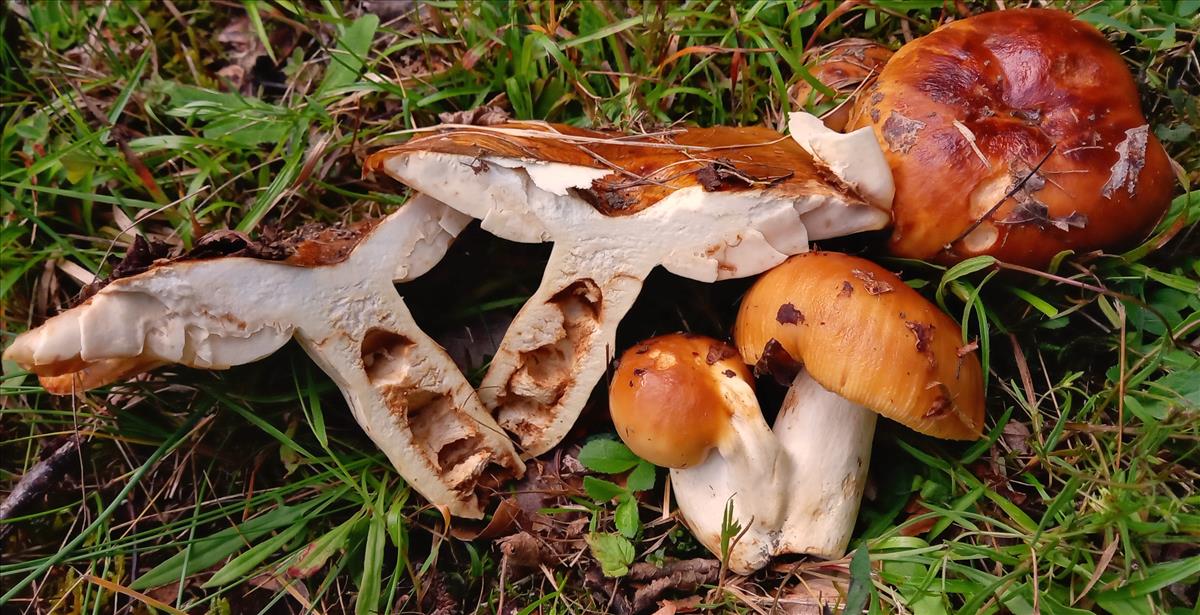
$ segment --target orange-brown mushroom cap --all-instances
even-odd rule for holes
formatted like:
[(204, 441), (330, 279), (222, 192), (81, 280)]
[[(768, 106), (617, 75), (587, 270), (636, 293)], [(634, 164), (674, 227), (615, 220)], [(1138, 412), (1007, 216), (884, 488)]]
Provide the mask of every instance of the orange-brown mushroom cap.
[[(574, 191), (603, 215), (616, 217), (633, 215), (654, 205), (678, 190), (698, 185), (706, 192), (742, 191), (767, 187), (772, 193), (787, 196), (831, 196), (857, 204), (861, 197), (828, 178), (829, 172), (792, 139), (785, 138), (770, 128), (752, 126), (734, 127), (682, 128), (655, 135), (629, 135), (540, 122), (512, 122), (489, 127), (456, 128), (415, 138), (403, 144), (374, 152), (364, 163), (364, 173), (384, 170), (386, 161), (394, 156), (427, 152), (462, 155), (480, 158), (491, 156), (552, 162), (614, 171)], [(489, 167), (483, 161), (477, 174)]]
[(659, 466), (682, 468), (698, 464), (704, 460), (711, 449), (720, 445), (729, 434), (733, 416), (740, 412), (759, 412), (752, 394), (752, 382), (749, 371), (732, 346), (709, 337), (675, 333), (648, 339), (628, 349), (622, 356), (611, 383), (609, 401), (611, 415), (619, 435), (636, 455)]
[(847, 130), (872, 126), (895, 177), (894, 229), (890, 247), (897, 255), (951, 262), (982, 254), (1029, 266), (1043, 266), (1061, 250), (1115, 249), (1142, 239), (1168, 209), (1175, 181), (1168, 157), (1143, 116), (1136, 85), (1122, 57), (1094, 27), (1061, 10), (1025, 9), (986, 13), (949, 24), (902, 47), (887, 64), (873, 86), (859, 96)]
[(973, 349), (962, 346), (959, 325), (892, 273), (867, 260), (833, 252), (812, 252), (796, 256), (761, 276), (743, 299), (735, 325), (735, 341), (745, 362), (770, 369), (800, 365), (825, 389), (927, 435), (948, 439), (976, 440), (982, 432), (984, 407), (981, 367)]

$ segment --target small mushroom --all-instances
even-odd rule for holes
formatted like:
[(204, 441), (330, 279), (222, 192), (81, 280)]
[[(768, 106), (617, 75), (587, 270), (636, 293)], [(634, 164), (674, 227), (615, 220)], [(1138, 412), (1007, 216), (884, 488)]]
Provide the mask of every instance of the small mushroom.
[[(858, 38), (846, 38), (815, 48), (805, 54), (811, 76), (840, 96), (851, 96), (868, 87), (874, 80), (893, 53), (888, 47), (872, 41)], [(826, 95), (821, 93), (807, 80), (800, 80), (790, 89), (789, 94), (793, 104), (804, 109), (809, 103), (825, 103), (832, 102)], [(853, 97), (845, 100), (821, 117), (826, 126), (835, 131), (843, 130), (849, 118), (853, 103)]]
[(699, 335), (667, 334), (638, 343), (623, 354), (610, 384), (609, 408), (618, 435), (635, 454), (651, 463), (670, 468), (672, 489), (683, 518), (696, 538), (712, 552), (721, 556), (722, 522), (727, 505), (732, 501), (734, 516), (746, 531), (730, 554), (729, 569), (745, 575), (764, 566), (776, 551), (777, 535), (786, 510), (793, 470), (779, 440), (766, 423), (756, 398), (749, 370), (731, 345)]
[[(524, 454), (533, 457), (553, 447), (569, 431), (611, 356), (617, 324), (634, 302), (648, 273), (659, 264), (676, 274), (706, 282), (757, 274), (808, 248), (808, 241), (882, 228), (888, 224), (891, 181), (880, 151), (869, 131), (844, 136), (830, 131), (813, 118), (819, 135), (793, 135), (793, 140), (765, 128), (686, 128), (650, 135), (619, 135), (531, 121), (488, 127), (456, 127), (373, 154), (366, 164), (481, 220), (483, 228), (503, 238), (524, 242), (555, 242), (541, 285), (513, 321), (478, 391), (504, 428), (516, 435)], [(820, 144), (828, 155), (813, 157), (799, 145)]]
[[(960, 344), (959, 326), (891, 273), (864, 259), (824, 251), (797, 255), (760, 277), (744, 299), (734, 328), (739, 354), (710, 339), (663, 337), (637, 345), (624, 354), (610, 386), (610, 407), (618, 432), (633, 451), (651, 461), (671, 466), (672, 485), (681, 513), (701, 543), (719, 555), (725, 503), (732, 500), (734, 517), (746, 531), (730, 552), (730, 569), (745, 574), (763, 567), (772, 556), (796, 552), (832, 559), (843, 555), (853, 530), (869, 461), (877, 413), (934, 437), (968, 440), (979, 438), (983, 424), (983, 394), (980, 364), (971, 349)], [(790, 386), (769, 435), (743, 371), (732, 366), (739, 358)]]
[(3, 356), (36, 373), (50, 393), (65, 394), (105, 384), (161, 365), (178, 364), (205, 369), (222, 369), (264, 358), (295, 337), (318, 365), (337, 382), (360, 425), (415, 490), (456, 516), (482, 517), (480, 495), (493, 481), (523, 473), (524, 467), (508, 439), (478, 399), (470, 385), (444, 351), (419, 329), (392, 283), (418, 277), (437, 263), (469, 219), (429, 197), (419, 196), (374, 226), (322, 234), (295, 244), (287, 260), (273, 261), (237, 256), (159, 261), (144, 272), (112, 281), (87, 300), (17, 338)]
[(1022, 9), (990, 12), (950, 23), (900, 48), (886, 65), (873, 86), (859, 96), (848, 128), (872, 127), (883, 148), (895, 178), (894, 228), (890, 250), (901, 256), (952, 262), (982, 254), (1033, 267), (1045, 266), (1057, 252), (1120, 248), (1147, 235), (1168, 208), (1175, 181), (1168, 157), (1142, 114), (1137, 86), (1121, 56), (1096, 28), (1062, 10)]

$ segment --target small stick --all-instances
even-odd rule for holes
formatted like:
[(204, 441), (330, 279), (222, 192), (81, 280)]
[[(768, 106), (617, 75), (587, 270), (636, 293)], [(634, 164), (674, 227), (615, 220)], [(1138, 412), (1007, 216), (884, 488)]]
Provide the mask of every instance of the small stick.
[[(71, 436), (44, 460), (39, 461), (23, 475), (9, 494), (0, 504), (0, 521), (5, 521), (11, 518), (15, 512), (45, 493), (58, 474), (63, 464), (68, 458), (79, 450), (82, 438), (77, 432)], [(12, 529), (10, 524), (0, 525), (0, 539)]]
[(1027, 181), (1032, 178), (1055, 151), (1057, 147), (1057, 144), (1051, 146), (1047, 152), (1031, 170), (1005, 194), (1003, 198), (955, 238), (943, 246), (943, 251), (951, 251), (953, 244), (963, 239), (994, 214), (1005, 202), (1023, 188)]

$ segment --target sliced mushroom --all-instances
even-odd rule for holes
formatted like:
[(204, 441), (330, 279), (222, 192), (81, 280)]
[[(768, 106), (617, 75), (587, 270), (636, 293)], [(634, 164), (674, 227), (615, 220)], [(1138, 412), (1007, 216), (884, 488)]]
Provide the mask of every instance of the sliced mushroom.
[[(677, 274), (706, 282), (757, 274), (808, 248), (808, 241), (882, 228), (889, 223), (891, 180), (880, 150), (869, 132), (838, 136), (817, 123), (819, 135), (794, 135), (795, 141), (763, 128), (690, 128), (633, 137), (534, 122), (490, 127), (458, 127), (373, 154), (366, 164), (368, 170), (379, 170), (480, 220), (484, 229), (515, 242), (555, 242), (541, 285), (514, 320), (481, 386), (480, 395), (504, 428), (515, 434), (525, 455), (537, 456), (555, 445), (570, 429), (610, 358), (617, 325), (637, 297), (645, 276), (658, 264)], [(818, 141), (845, 159), (812, 158), (796, 141)], [(856, 163), (853, 176), (837, 175)]]
[(374, 226), (326, 234), (298, 243), (287, 260), (273, 261), (236, 256), (158, 262), (143, 273), (115, 280), (82, 303), (17, 338), (3, 356), (38, 374), (47, 390), (60, 394), (97, 386), (172, 362), (204, 369), (222, 369), (264, 358), (295, 337), (314, 360), (339, 385), (359, 424), (411, 485), (428, 500), (457, 516), (482, 517), (481, 491), (507, 476), (520, 476), (524, 468), (507, 437), (479, 401), (472, 388), (445, 352), (419, 329), (392, 283), (417, 277), (437, 263), (469, 219), (429, 197), (417, 197)]
[[(623, 355), (610, 388), (610, 409), (619, 434), (635, 453), (654, 463), (671, 466), (673, 492), (683, 516), (701, 543), (720, 556), (726, 502), (732, 502), (734, 517), (747, 532), (730, 551), (729, 566), (735, 572), (748, 573), (763, 567), (773, 555), (802, 553), (830, 559), (842, 556), (851, 536), (869, 464), (876, 412), (936, 438), (978, 439), (984, 422), (981, 366), (971, 350), (962, 347), (957, 324), (888, 271), (865, 260), (827, 251), (796, 256), (762, 276), (744, 298), (734, 333), (740, 353), (708, 338), (665, 336), (635, 346)], [(791, 386), (769, 434), (743, 369), (730, 364), (742, 359)]]
[(1045, 266), (1058, 252), (1121, 248), (1146, 236), (1168, 209), (1176, 183), (1168, 157), (1142, 113), (1138, 89), (1124, 58), (1095, 27), (1067, 12), (1047, 9), (1020, 9), (985, 13), (949, 23), (903, 46), (885, 66), (874, 85), (858, 97), (848, 127), (874, 129), (896, 178), (895, 225), (889, 247), (898, 256), (953, 262), (982, 254), (1033, 267)]

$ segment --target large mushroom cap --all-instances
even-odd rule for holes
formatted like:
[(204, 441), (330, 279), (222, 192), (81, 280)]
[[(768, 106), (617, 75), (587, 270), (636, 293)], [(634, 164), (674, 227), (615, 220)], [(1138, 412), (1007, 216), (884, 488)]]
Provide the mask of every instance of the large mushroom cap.
[(735, 340), (745, 362), (770, 370), (793, 372), (802, 366), (821, 387), (920, 432), (945, 439), (977, 439), (982, 432), (984, 405), (981, 368), (974, 351), (962, 347), (959, 325), (890, 272), (867, 260), (832, 252), (813, 252), (795, 256), (760, 277), (744, 298), (735, 324)]
[[(399, 165), (415, 155), (441, 154), (471, 157), (473, 175), (487, 178), (492, 164), (519, 165), (529, 173), (534, 186), (561, 195), (573, 192), (605, 216), (630, 216), (655, 205), (677, 191), (696, 186), (707, 192), (739, 192), (762, 191), (782, 197), (826, 197), (841, 201), (859, 217), (871, 219), (876, 229), (888, 224), (887, 203), (862, 203), (862, 196), (837, 181), (831, 181), (829, 169), (820, 167), (795, 141), (765, 127), (737, 127), (681, 128), (648, 135), (626, 135), (540, 122), (516, 122), (487, 127), (456, 127), (373, 153), (364, 163), (364, 172), (383, 170), (412, 184)], [(433, 193), (452, 206), (459, 207), (455, 194)], [(416, 187), (426, 193), (435, 188), (419, 183)], [(885, 177), (876, 170), (877, 181), (890, 184)], [(864, 194), (875, 191), (874, 186), (861, 189)], [(810, 234), (820, 234), (822, 229), (810, 230)]]
[(732, 416), (739, 412), (759, 412), (754, 396), (749, 372), (733, 347), (723, 342), (697, 335), (668, 334), (643, 341), (627, 350), (622, 356), (611, 383), (609, 401), (611, 415), (619, 435), (636, 455), (659, 466), (685, 468), (703, 462), (711, 449), (718, 446), (729, 435)]
[[(905, 256), (951, 262), (982, 254), (1031, 266), (1043, 266), (1059, 251), (1115, 248), (1136, 241), (1149, 232), (1168, 207), (1175, 180), (1166, 154), (1143, 117), (1135, 83), (1120, 55), (1096, 29), (1061, 10), (1025, 9), (986, 13), (949, 24), (902, 47), (887, 64), (873, 87), (860, 96), (848, 127), (873, 126), (895, 178), (893, 253)], [(992, 214), (988, 214), (1049, 152), (1049, 157), (1020, 189)]]

